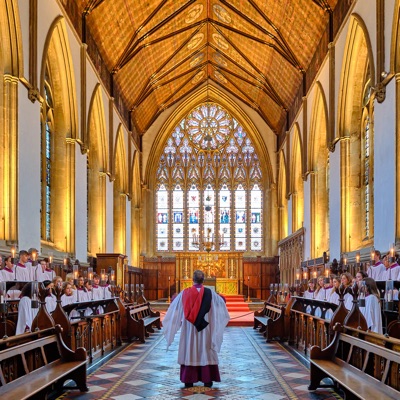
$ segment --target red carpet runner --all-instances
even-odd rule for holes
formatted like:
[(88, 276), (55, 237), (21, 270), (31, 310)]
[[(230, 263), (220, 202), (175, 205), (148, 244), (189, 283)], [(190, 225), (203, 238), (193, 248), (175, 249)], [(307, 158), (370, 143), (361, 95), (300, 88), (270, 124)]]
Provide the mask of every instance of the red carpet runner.
[(231, 320), (229, 321), (228, 326), (253, 326), (254, 317), (253, 319), (254, 312), (249, 309), (248, 304), (244, 300), (244, 295), (224, 295), (225, 299), (226, 299), (226, 303)]

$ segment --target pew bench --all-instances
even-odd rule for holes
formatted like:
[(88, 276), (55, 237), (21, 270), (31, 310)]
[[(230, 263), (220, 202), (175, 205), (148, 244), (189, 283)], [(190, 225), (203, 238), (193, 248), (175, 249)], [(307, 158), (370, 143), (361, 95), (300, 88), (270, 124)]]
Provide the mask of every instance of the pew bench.
[(53, 390), (61, 390), (66, 380), (73, 380), (82, 393), (88, 391), (86, 377), (86, 352), (85, 348), (79, 348), (74, 352), (64, 345), (61, 335), (61, 326), (57, 326), (43, 331), (43, 337), (21, 343), (25, 335), (19, 335), (6, 339), (8, 347), (0, 351), (0, 398), (18, 399), (19, 400), (32, 398), (39, 399), (47, 399), (47, 393)]
[[(355, 329), (345, 328), (338, 323), (334, 326), (335, 336), (330, 345), (323, 349), (318, 346), (312, 346), (310, 354), (310, 381), (309, 390), (315, 390), (320, 387), (331, 387), (344, 391), (346, 399), (363, 399), (367, 400), (376, 399), (384, 400), (389, 399), (400, 399), (398, 368), (400, 364), (400, 353), (396, 351), (379, 344), (378, 336), (383, 336), (360, 331), (362, 339), (354, 334)], [(324, 378), (329, 378), (333, 381), (333, 385), (320, 383)]]
[(127, 307), (127, 314), (128, 324), (127, 328), (128, 332), (128, 337), (130, 340), (136, 337), (143, 343), (145, 342), (145, 337), (149, 337), (149, 333), (154, 333), (153, 326), (160, 330), (161, 328), (160, 312), (152, 310), (149, 302), (146, 303)]
[(257, 329), (260, 327), (259, 331), (266, 337), (268, 343), (269, 342), (277, 338), (282, 340), (284, 335), (284, 313), (285, 307), (274, 304), (273, 303), (265, 302), (264, 307), (261, 311), (254, 311), (254, 324), (253, 329)]

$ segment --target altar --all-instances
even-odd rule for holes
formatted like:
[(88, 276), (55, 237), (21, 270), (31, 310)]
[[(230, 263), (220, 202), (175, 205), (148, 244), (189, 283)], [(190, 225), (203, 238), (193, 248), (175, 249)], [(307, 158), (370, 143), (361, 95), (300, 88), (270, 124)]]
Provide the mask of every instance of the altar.
[[(217, 293), (230, 295), (230, 294), (234, 295), (238, 294), (238, 280), (236, 279), (216, 278), (215, 281), (215, 290)], [(181, 285), (180, 289), (183, 290), (186, 288), (190, 287), (194, 284), (193, 283), (192, 279), (183, 279), (180, 281)], [(212, 288), (213, 287), (208, 284), (210, 282), (205, 281), (204, 286)]]
[(176, 261), (176, 276), (179, 281), (180, 291), (193, 285), (192, 278), (194, 270), (203, 270), (206, 276), (204, 284), (214, 289), (217, 293), (226, 294), (239, 294), (239, 282), (243, 274), (243, 252), (183, 252), (177, 254)]

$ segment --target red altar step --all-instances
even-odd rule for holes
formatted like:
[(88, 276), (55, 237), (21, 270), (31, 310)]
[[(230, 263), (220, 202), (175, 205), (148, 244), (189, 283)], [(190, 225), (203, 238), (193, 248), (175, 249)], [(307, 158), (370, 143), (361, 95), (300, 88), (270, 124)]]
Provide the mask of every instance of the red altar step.
[(244, 295), (222, 295), (225, 297), (226, 301), (227, 308), (231, 319), (228, 324), (228, 326), (253, 326), (254, 317), (254, 313), (249, 308), (248, 304), (244, 300)]

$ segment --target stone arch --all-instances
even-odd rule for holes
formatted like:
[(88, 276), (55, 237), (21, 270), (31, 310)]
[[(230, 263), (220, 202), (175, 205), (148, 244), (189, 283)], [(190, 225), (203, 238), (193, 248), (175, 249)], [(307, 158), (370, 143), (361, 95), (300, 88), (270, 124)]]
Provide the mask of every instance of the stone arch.
[(119, 125), (117, 132), (115, 144), (114, 148), (115, 152), (113, 159), (115, 160), (115, 164), (114, 168), (115, 174), (115, 178), (113, 186), (113, 199), (114, 243), (114, 252), (116, 253), (125, 254), (126, 250), (126, 209), (127, 187), (128, 170), (126, 165), (127, 163), (124, 136), (122, 125)]
[[(338, 116), (339, 121), (338, 125), (339, 129), (338, 134), (340, 139), (341, 161), (341, 244), (342, 251), (349, 251), (368, 246), (372, 243), (371, 238), (373, 234), (373, 201), (369, 201), (370, 207), (368, 213), (370, 223), (372, 228), (368, 238), (365, 235), (362, 221), (366, 221), (366, 213), (365, 200), (363, 194), (363, 166), (362, 162), (363, 156), (362, 148), (363, 144), (363, 133), (361, 127), (364, 119), (363, 112), (363, 102), (365, 89), (367, 83), (371, 88), (375, 86), (375, 74), (371, 44), (365, 24), (358, 15), (353, 14), (349, 23), (349, 28), (342, 67)], [(371, 121), (371, 145), (369, 149), (373, 149), (373, 121)], [(372, 176), (373, 156), (370, 163)], [(371, 119), (373, 115), (373, 109), (371, 109)], [(369, 193), (373, 194), (373, 187)]]
[(300, 131), (298, 124), (296, 123), (294, 127), (292, 145), (292, 154), (290, 170), (290, 189), (292, 200), (292, 232), (295, 232), (303, 226), (304, 218), (304, 191), (303, 178), (302, 180), (303, 173), (302, 169), (303, 161), (302, 143)]
[(87, 166), (88, 192), (88, 254), (94, 256), (98, 253), (102, 253), (106, 251), (106, 188), (108, 151), (104, 104), (103, 104), (101, 84), (97, 84), (93, 92), (89, 108), (88, 123), (88, 162)]
[[(49, 106), (45, 100), (47, 83), (51, 88), (52, 96), (53, 128), (51, 136), (52, 165), (51, 186), (51, 241), (55, 247), (72, 254), (75, 248), (75, 140), (77, 136), (78, 125), (75, 82), (74, 72), (65, 21), (61, 16), (54, 20), (49, 30), (45, 43), (41, 67), (40, 90), (41, 95), (44, 100), (42, 104), (42, 120), (46, 119)], [(43, 212), (43, 205), (46, 198), (44, 184), (42, 184), (42, 238), (45, 233), (44, 226), (46, 217)], [(45, 124), (42, 122), (42, 183), (44, 170), (44, 152)]]
[(400, 174), (398, 173), (400, 166), (400, 157), (399, 153), (400, 149), (400, 0), (396, 0), (394, 9), (391, 48), (391, 59), (390, 72), (395, 74), (396, 88), (396, 139), (396, 169), (395, 167), (396, 174), (395, 178), (396, 182), (396, 217), (395, 232), (396, 242), (398, 242), (400, 235)]
[(285, 155), (282, 149), (279, 154), (279, 160), (278, 183), (278, 203), (279, 217), (278, 215), (279, 223), (279, 228), (278, 237), (280, 241), (288, 235), (288, 203), (286, 195), (286, 181), (287, 183), (286, 174), (286, 164)]
[(309, 161), (310, 169), (310, 186), (311, 194), (310, 198), (311, 220), (311, 257), (314, 258), (320, 257), (324, 251), (328, 251), (329, 247), (329, 190), (328, 179), (329, 175), (328, 166), (328, 158), (329, 152), (327, 147), (328, 139), (328, 117), (326, 99), (321, 84), (317, 82), (316, 87), (316, 91), (311, 115)]
[(18, 133), (17, 117), (18, 113), (18, 85), (19, 79), (23, 74), (22, 39), (19, 17), (18, 5), (18, 1), (14, 0), (5, 0), (0, 3), (0, 97), (0, 142), (0, 149), (2, 156), (2, 161), (0, 164), (0, 186), (2, 189), (0, 197), (0, 219), (8, 223), (1, 223), (0, 234), (0, 239), (14, 241), (18, 239), (18, 221), (17, 186), (18, 182), (17, 175), (17, 167), (18, 163), (17, 159)]

